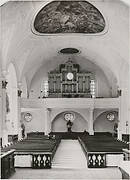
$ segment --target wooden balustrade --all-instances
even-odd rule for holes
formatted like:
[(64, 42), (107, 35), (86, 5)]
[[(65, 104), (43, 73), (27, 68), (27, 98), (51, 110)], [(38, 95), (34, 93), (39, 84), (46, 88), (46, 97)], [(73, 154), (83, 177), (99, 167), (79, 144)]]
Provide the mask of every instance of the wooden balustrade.
[[(26, 166), (24, 163), (24, 167), (32, 167), (34, 169), (50, 169), (52, 164), (52, 160), (58, 147), (60, 142), (61, 142), (61, 139), (57, 139), (57, 141), (52, 149), (51, 149), (47, 151), (43, 150), (45, 149), (33, 150), (29, 149), (23, 150), (19, 150), (17, 151), (16, 149), (15, 154), (15, 162), (16, 162), (15, 166), (18, 167), (23, 167), (23, 158), (25, 162), (26, 160)], [(20, 157), (23, 157), (22, 161), (21, 159), (20, 161)]]
[(130, 161), (130, 150), (126, 149), (123, 149), (124, 159), (126, 161)]
[(16, 150), (11, 150), (7, 152), (2, 154), (1, 157), (1, 177), (2, 179), (6, 179), (10, 177), (15, 171), (14, 164), (14, 151)]
[(51, 168), (52, 153), (46, 153), (40, 154), (42, 153), (34, 154), (33, 152), (32, 157), (32, 168), (37, 169), (47, 169)]
[(105, 153), (97, 152), (88, 152), (87, 155), (88, 167), (91, 168), (105, 168), (106, 166), (106, 154)]
[(106, 166), (106, 153), (102, 152), (88, 152), (87, 148), (84, 143), (81, 139), (80, 137), (78, 138), (80, 145), (81, 143), (81, 146), (84, 152), (87, 159), (87, 162), (88, 168), (105, 168)]

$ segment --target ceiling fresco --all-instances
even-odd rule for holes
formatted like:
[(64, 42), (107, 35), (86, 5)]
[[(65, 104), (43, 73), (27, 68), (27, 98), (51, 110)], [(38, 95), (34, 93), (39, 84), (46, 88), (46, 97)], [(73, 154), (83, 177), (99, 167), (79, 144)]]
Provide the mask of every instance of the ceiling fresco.
[(85, 1), (53, 1), (42, 8), (36, 16), (34, 23), (34, 27), (37, 32), (42, 33), (89, 33), (87, 34), (94, 33), (99, 33), (103, 31), (105, 27), (105, 21), (102, 15), (96, 7), (95, 7), (91, 4)]

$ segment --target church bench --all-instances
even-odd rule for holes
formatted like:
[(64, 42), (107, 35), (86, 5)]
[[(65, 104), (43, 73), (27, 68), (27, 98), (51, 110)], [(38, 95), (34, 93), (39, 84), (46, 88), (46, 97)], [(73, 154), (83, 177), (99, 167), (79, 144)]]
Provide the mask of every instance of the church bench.
[(5, 152), (3, 151), (0, 157), (1, 161), (1, 177), (2, 179), (6, 179), (10, 177), (11, 177), (11, 175), (15, 172), (14, 161), (14, 151), (16, 150), (12, 150)]
[(118, 164), (122, 159), (123, 161), (123, 153), (122, 148), (129, 146), (124, 143), (120, 142), (119, 142), (112, 138), (113, 137), (109, 137), (89, 136), (81, 136), (80, 138), (79, 136), (79, 141), (84, 151), (87, 158), (88, 166), (88, 167), (93, 168), (99, 168), (104, 167), (102, 168), (109, 166), (118, 166)]
[(11, 149), (15, 149), (14, 156), (15, 154), (15, 167), (23, 167), (40, 168), (51, 168), (51, 162), (58, 146), (60, 142), (60, 139), (49, 139), (47, 136), (39, 137), (38, 136), (34, 138), (30, 137), (21, 141), (18, 142), (14, 144), (3, 149), (1, 150), (6, 151)]

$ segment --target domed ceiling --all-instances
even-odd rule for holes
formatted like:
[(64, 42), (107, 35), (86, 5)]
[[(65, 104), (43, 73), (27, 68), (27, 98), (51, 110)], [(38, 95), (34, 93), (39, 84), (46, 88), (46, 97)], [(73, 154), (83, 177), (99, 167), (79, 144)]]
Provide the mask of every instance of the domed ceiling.
[(42, 8), (35, 18), (34, 25), (35, 30), (40, 33), (99, 33), (103, 31), (105, 27), (105, 21), (102, 15), (96, 7), (86, 1), (53, 1)]

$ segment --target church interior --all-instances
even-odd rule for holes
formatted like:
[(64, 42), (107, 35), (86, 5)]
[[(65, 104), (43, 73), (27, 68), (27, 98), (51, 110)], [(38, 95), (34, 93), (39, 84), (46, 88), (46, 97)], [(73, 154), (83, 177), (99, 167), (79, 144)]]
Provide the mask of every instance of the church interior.
[(51, 0), (10, 1), (4, 0), (0, 2), (0, 112), (1, 172), (1, 179), (86, 179), (90, 180), (101, 179), (130, 179), (130, 174), (130, 84), (129, 39), (130, 31), (129, 27), (130, 19), (130, 2), (126, 0)]

